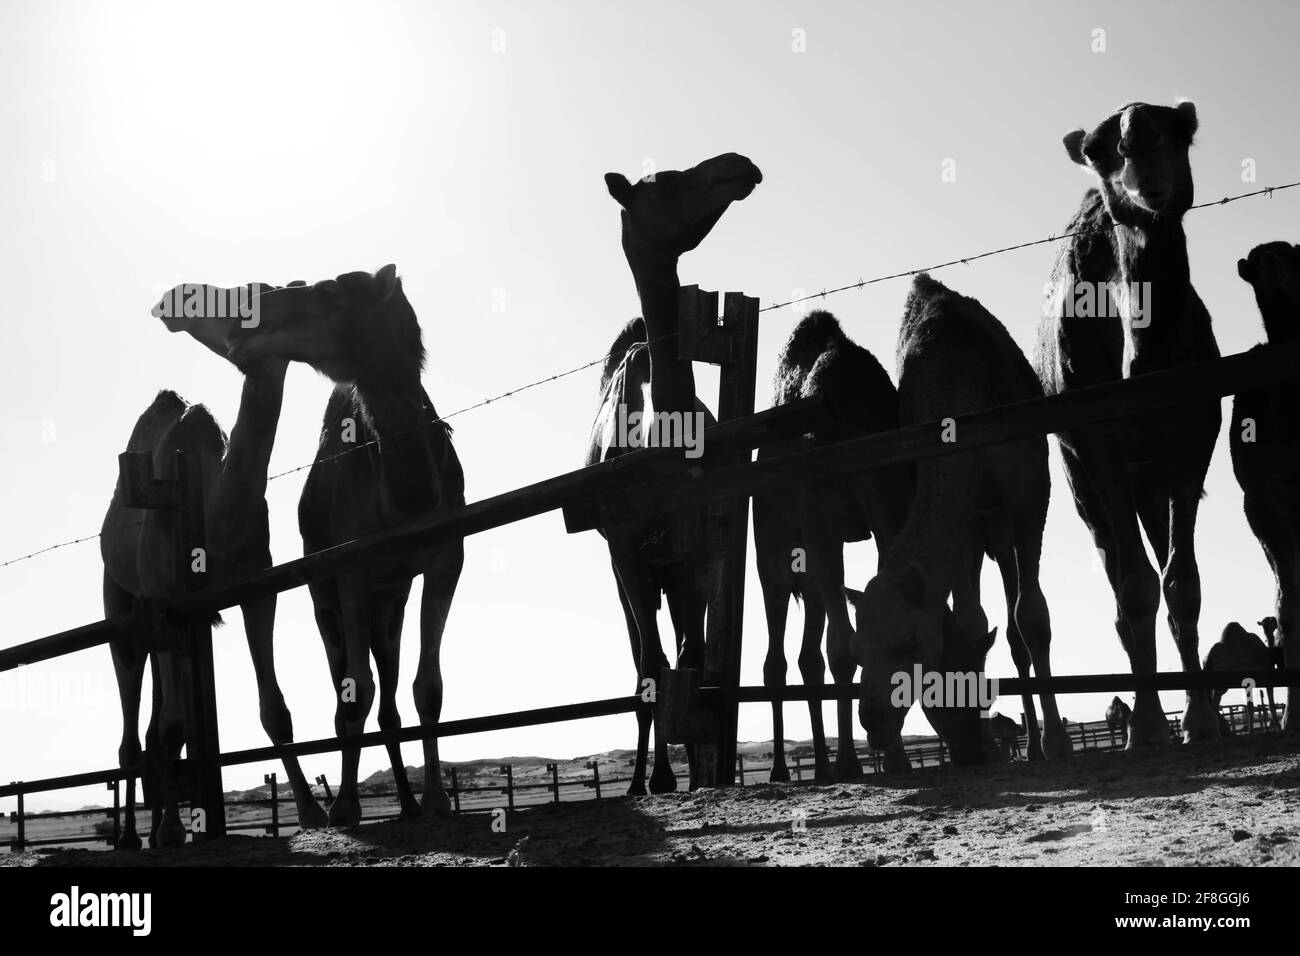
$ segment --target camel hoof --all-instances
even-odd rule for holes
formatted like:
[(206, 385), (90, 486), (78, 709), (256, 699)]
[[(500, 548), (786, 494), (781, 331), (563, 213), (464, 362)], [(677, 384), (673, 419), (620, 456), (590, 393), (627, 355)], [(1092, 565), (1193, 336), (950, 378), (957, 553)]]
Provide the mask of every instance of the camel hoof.
[(779, 764), (774, 763), (770, 771), (769, 780), (770, 783), (789, 783), (791, 778), (788, 768), (783, 762)]
[(625, 794), (630, 797), (638, 797), (648, 795), (644, 778), (639, 779), (634, 779)]
[(449, 796), (441, 788), (436, 791), (426, 792), (422, 797), (419, 813), (424, 819), (444, 819), (453, 816), (452, 806)]
[(1074, 750), (1073, 741), (1069, 734), (1065, 732), (1064, 728), (1059, 728), (1055, 730), (1045, 730), (1039, 755), (1039, 760), (1057, 760), (1072, 757)]
[(150, 835), (151, 848), (157, 849), (184, 846), (188, 833), (177, 812), (173, 808), (165, 811), (159, 828)]
[(855, 751), (842, 751), (837, 757), (835, 764), (835, 781), (847, 781), (860, 779), (863, 775), (862, 767)]
[(362, 816), (361, 807), (358, 799), (354, 796), (346, 796), (340, 793), (332, 803), (328, 812), (327, 827), (332, 828), (345, 828), (359, 826)]
[(118, 840), (115, 845), (115, 849), (121, 851), (140, 851), (143, 846), (142, 840), (135, 831), (121, 833)]
[(1134, 709), (1130, 723), (1128, 740), (1124, 750), (1129, 751), (1139, 749), (1168, 747), (1171, 742), (1171, 734), (1169, 725), (1163, 714), (1159, 711), (1149, 714)]
[(304, 830), (325, 828), (328, 823), (328, 817), (326, 812), (314, 799), (309, 802), (298, 807), (298, 824), (300, 829)]
[(1220, 739), (1219, 716), (1205, 698), (1197, 696), (1189, 699), (1182, 719), (1183, 739), (1184, 743), (1200, 743)]
[(678, 789), (677, 779), (671, 770), (661, 774), (657, 768), (651, 775), (649, 790), (653, 794), (661, 794), (674, 792)]

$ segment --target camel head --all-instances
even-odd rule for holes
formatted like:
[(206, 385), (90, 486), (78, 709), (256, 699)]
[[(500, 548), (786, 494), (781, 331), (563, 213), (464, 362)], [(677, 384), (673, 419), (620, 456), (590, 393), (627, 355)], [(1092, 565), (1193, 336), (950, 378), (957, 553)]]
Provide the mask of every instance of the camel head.
[(610, 194), (622, 207), (622, 241), (629, 258), (640, 256), (672, 261), (697, 247), (708, 234), (732, 202), (745, 199), (762, 180), (762, 173), (748, 158), (734, 153), (726, 153), (704, 161), (685, 171), (661, 171), (634, 184), (619, 173), (606, 173), (605, 181)]
[(1256, 623), (1264, 630), (1267, 643), (1270, 648), (1275, 646), (1276, 635), (1278, 624), (1277, 618), (1273, 616), (1268, 616)]
[[(845, 587), (844, 591), (855, 610), (856, 626), (853, 641), (853, 656), (862, 671), (862, 689), (858, 716), (874, 750), (889, 745), (899, 734), (911, 700), (920, 697), (920, 688), (912, 688), (913, 669), (920, 663), (923, 673), (941, 670), (944, 644), (944, 604), (940, 601), (927, 601), (926, 575), (918, 564), (912, 562), (901, 573), (883, 570), (860, 592)], [(911, 698), (896, 689), (900, 687), (914, 689)]]
[(1078, 128), (1066, 134), (1063, 141), (1070, 158), (1096, 175), (1108, 211), (1115, 222), (1128, 225), (1181, 216), (1193, 203), (1193, 184), (1188, 153), (1198, 126), (1195, 105), (1189, 101), (1183, 101), (1174, 107), (1155, 106), (1143, 103), (1131, 103), (1119, 109), (1090, 132)]
[(224, 344), (232, 362), (272, 356), (308, 364), (337, 383), (357, 383), (367, 375), (418, 382), (425, 358), (418, 321), (404, 293), (394, 265), (389, 264), (374, 273), (352, 272), (311, 284), (298, 283), (264, 292), (258, 298), (258, 312), (255, 323), (237, 323), (229, 327)]
[(1300, 336), (1300, 246), (1280, 241), (1275, 241), (1255, 246), (1246, 258), (1238, 260), (1238, 275), (1253, 287), (1270, 342), (1290, 341)]
[(226, 339), (232, 327), (251, 320), (256, 315), (257, 303), (262, 293), (275, 287), (265, 283), (251, 283), (241, 286), (226, 288), (202, 284), (185, 283), (175, 286), (163, 295), (151, 311), (152, 316), (161, 319), (169, 332), (185, 332), (212, 351), (236, 365), (242, 371), (249, 371), (249, 363), (241, 363), (227, 354)]

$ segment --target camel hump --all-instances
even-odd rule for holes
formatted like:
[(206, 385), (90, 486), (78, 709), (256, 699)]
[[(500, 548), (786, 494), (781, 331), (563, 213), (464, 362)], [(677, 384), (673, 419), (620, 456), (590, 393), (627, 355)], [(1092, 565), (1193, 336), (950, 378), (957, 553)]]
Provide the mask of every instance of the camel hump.
[(171, 456), (177, 450), (196, 452), (207, 461), (207, 465), (219, 464), (225, 453), (227, 441), (226, 435), (208, 408), (202, 404), (188, 405), (180, 418), (167, 430), (153, 449), (155, 453), (155, 473), (169, 474), (171, 470)]
[(159, 392), (151, 404), (138, 418), (127, 444), (126, 452), (153, 451), (162, 437), (180, 420), (189, 405), (175, 391), (164, 389)]
[(821, 396), (828, 399), (844, 422), (856, 422), (870, 430), (893, 428), (897, 426), (897, 392), (887, 373), (871, 352), (855, 343), (846, 335), (837, 319), (829, 312), (819, 310), (810, 313), (795, 326), (778, 359), (774, 383), (773, 405), (782, 405), (799, 398)]

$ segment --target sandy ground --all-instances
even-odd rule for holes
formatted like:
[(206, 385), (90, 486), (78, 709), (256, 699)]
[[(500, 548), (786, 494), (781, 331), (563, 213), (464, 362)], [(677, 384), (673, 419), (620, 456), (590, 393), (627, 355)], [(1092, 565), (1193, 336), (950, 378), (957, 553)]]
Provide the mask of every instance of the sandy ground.
[(154, 865), (503, 866), (520, 841), (519, 865), (740, 865), (1300, 865), (1300, 737), (1273, 736), (1170, 749), (1161, 753), (1092, 752), (1055, 764), (1020, 763), (971, 769), (935, 768), (869, 783), (771, 785), (553, 805), (517, 811), (505, 819), (506, 832), (496, 832), (490, 815), (476, 814), (443, 821), (374, 823), (350, 830), (306, 832), (282, 839), (242, 836), (168, 851), (128, 854), (49, 848), (0, 858), (3, 866), (75, 866)]

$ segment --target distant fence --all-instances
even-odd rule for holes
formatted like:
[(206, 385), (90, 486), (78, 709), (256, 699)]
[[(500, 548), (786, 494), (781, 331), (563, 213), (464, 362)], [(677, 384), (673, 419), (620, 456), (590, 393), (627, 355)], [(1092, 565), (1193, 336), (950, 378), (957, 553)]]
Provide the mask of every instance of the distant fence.
[[(572, 800), (588, 800), (619, 796), (631, 776), (602, 776), (600, 765), (589, 760), (590, 779), (560, 779), (558, 763), (548, 763), (545, 769), (551, 779), (541, 782), (516, 783), (512, 763), (500, 767), (501, 783), (463, 785), (456, 766), (449, 767), (444, 782), (456, 814), (488, 813), (501, 808), (513, 810)], [(8, 813), (9, 823), (17, 829), (6, 845), (11, 853), (33, 847), (90, 844), (114, 846), (121, 831), (122, 815), (118, 782), (107, 785), (115, 799), (112, 807), (24, 814), (21, 798), (18, 810)], [(277, 773), (265, 775), (270, 797), (245, 799), (226, 803), (228, 813), (236, 814), (250, 807), (267, 807), (267, 818), (226, 823), (227, 832), (254, 832), (274, 838), (298, 829), (296, 816), (281, 814), (280, 806), (294, 807), (293, 796), (280, 793)], [(27, 840), (26, 826), (33, 821), (93, 817), (113, 823), (101, 833)], [(1124, 738), (1102, 721), (1066, 724), (1075, 751), (1104, 751), (1122, 749)], [(1245, 705), (1224, 705), (1220, 713), (1233, 733), (1266, 733), (1270, 728), (1267, 704), (1257, 704), (1250, 719)], [(907, 755), (917, 770), (950, 765), (946, 746), (938, 739), (933, 742), (915, 742), (905, 745)], [(737, 780), (741, 787), (767, 783), (771, 763), (746, 762), (743, 755), (737, 755)], [(813, 765), (807, 754), (792, 754), (787, 759), (794, 783), (812, 779)], [(878, 751), (858, 750), (865, 776), (884, 773), (882, 755)], [(392, 802), (399, 797), (395, 791), (362, 793), (363, 803)], [(363, 814), (363, 823), (398, 819), (394, 813)], [(1166, 713), (1174, 737), (1179, 733), (1180, 713)], [(1023, 754), (1028, 742), (1023, 732), (1018, 741)], [(550, 793), (547, 799), (529, 799), (530, 794)], [(147, 817), (148, 810), (140, 810), (137, 817)]]

